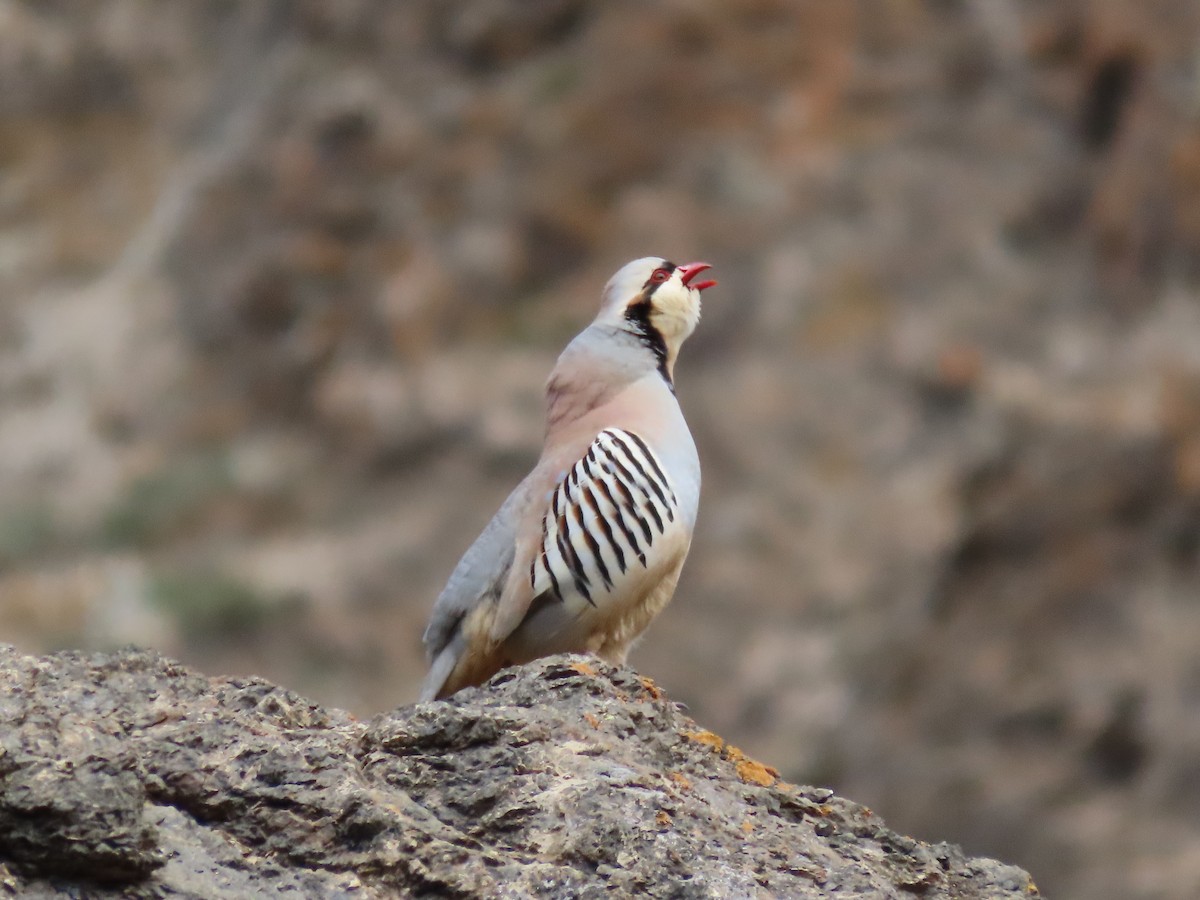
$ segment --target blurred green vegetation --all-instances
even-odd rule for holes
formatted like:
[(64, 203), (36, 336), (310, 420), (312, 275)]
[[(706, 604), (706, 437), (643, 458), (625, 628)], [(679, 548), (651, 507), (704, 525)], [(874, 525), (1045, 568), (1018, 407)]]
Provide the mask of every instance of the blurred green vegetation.
[(206, 639), (232, 634), (244, 634), (259, 629), (281, 608), (279, 598), (263, 592), (228, 574), (211, 571), (159, 572), (151, 578), (149, 592), (150, 602), (177, 622), (187, 639)]
[(58, 533), (58, 527), (49, 505), (35, 504), (17, 508), (0, 517), (0, 566), (12, 563), (38, 555), (54, 543)]
[(228, 455), (223, 451), (207, 451), (174, 460), (158, 471), (135, 480), (124, 497), (120, 499), (108, 513), (101, 525), (100, 534), (102, 541), (111, 548), (142, 548), (177, 536), (202, 514), (206, 506), (218, 497), (229, 492), (234, 486)]

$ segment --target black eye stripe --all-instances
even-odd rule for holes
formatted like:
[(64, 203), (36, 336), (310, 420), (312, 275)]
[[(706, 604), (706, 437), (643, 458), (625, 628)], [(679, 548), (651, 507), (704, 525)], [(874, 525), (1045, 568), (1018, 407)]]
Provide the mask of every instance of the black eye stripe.
[(653, 275), (645, 282), (639, 297), (629, 304), (625, 311), (625, 318), (632, 326), (632, 330), (653, 353), (658, 363), (658, 368), (673, 393), (674, 386), (667, 368), (667, 350), (666, 343), (662, 335), (650, 320), (654, 302), (652, 298), (654, 293), (669, 277), (678, 267), (672, 262), (664, 260), (655, 271), (664, 270), (668, 273), (668, 278), (660, 282), (654, 281)]
[[(647, 297), (651, 294), (663, 283), (668, 280), (670, 275), (679, 267), (672, 262), (664, 260), (662, 264), (655, 270), (643, 285), (643, 290), (647, 292)], [(654, 275), (660, 270), (665, 271), (668, 277), (664, 278), (662, 282), (655, 282)]]

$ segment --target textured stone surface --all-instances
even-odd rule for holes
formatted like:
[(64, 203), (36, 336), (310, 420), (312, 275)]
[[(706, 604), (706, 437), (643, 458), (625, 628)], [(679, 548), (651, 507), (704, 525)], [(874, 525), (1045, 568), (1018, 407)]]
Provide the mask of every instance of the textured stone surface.
[(582, 657), (557, 657), (500, 676), (447, 702), (416, 705), (362, 722), (263, 681), (203, 677), (151, 652), (62, 653), (37, 659), (0, 646), (0, 702), (8, 726), (0, 736), (0, 896), (167, 897), (581, 897), (634, 896), (683, 898), (908, 896), (968, 898), (1025, 898), (1037, 893), (1025, 871), (990, 860), (968, 858), (956, 846), (925, 844), (892, 832), (870, 811), (822, 789), (793, 786), (685, 716), (647, 679)]

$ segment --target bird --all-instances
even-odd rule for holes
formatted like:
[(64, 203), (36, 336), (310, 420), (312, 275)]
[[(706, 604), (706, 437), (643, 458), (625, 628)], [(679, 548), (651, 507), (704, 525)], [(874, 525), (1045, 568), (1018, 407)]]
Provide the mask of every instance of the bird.
[(676, 396), (674, 369), (681, 346), (700, 322), (702, 292), (718, 282), (697, 277), (713, 267), (704, 261), (678, 265), (658, 256), (629, 261), (605, 284), (597, 317), (565, 347), (547, 380), (544, 447), (534, 468), (516, 487), (457, 564), (436, 601), (422, 639), (430, 668), (419, 692), (421, 701), (444, 699), (465, 687), (481, 684), (502, 669), (556, 653), (585, 653), (621, 665), (638, 637), (673, 596), (696, 524), (701, 480), (698, 453)]

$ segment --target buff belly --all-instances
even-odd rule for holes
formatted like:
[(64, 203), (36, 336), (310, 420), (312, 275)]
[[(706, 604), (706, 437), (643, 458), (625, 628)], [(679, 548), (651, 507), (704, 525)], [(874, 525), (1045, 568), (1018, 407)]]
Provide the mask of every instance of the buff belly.
[(671, 599), (686, 555), (686, 547), (682, 553), (651, 568), (619, 595), (604, 593), (596, 595), (594, 607), (576, 592), (567, 592), (563, 599), (539, 600), (519, 626), (501, 645), (500, 653), (508, 663), (523, 663), (552, 653), (567, 652), (590, 652), (616, 663), (622, 663), (632, 644)]

